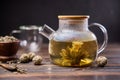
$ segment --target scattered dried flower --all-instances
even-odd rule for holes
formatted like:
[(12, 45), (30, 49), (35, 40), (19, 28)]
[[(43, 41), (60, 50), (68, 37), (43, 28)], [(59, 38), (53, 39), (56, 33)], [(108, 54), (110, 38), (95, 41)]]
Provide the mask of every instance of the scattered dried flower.
[(31, 60), (33, 61), (35, 65), (40, 65), (42, 61), (42, 57), (37, 55), (38, 56), (36, 56)]
[(99, 56), (96, 60), (96, 63), (98, 67), (104, 67), (107, 63), (107, 58), (103, 56)]

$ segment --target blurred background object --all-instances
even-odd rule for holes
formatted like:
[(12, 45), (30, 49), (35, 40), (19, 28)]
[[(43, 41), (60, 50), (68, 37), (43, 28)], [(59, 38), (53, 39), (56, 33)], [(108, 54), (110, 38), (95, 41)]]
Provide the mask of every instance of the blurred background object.
[[(89, 24), (93, 22), (97, 22), (103, 24), (106, 28), (108, 31), (109, 38), (109, 42), (113, 43), (114, 42), (120, 42), (119, 31), (120, 33), (120, 20), (119, 22), (120, 12), (119, 8), (120, 6), (120, 0), (1, 0), (0, 7), (0, 28), (0, 36), (8, 35), (11, 31), (15, 29), (19, 29), (19, 26), (24, 25), (42, 25), (47, 24), (55, 30), (57, 30), (58, 26), (58, 20), (57, 16), (60, 15), (90, 15)], [(101, 38), (102, 33), (98, 32), (101, 33), (96, 35), (97, 36), (99, 41), (103, 40)], [(99, 30), (94, 29), (91, 30), (95, 33), (97, 33)], [(49, 41), (44, 37), (43, 41), (47, 43)]]
[(41, 49), (42, 41), (43, 41), (42, 37), (39, 33), (38, 28), (41, 26), (37, 27), (37, 25), (23, 25), (25, 26), (21, 26), (20, 25), (19, 30), (15, 30), (11, 31), (11, 35), (17, 37), (20, 41), (20, 45), (22, 49), (23, 47), (23, 51), (32, 52), (39, 52)]

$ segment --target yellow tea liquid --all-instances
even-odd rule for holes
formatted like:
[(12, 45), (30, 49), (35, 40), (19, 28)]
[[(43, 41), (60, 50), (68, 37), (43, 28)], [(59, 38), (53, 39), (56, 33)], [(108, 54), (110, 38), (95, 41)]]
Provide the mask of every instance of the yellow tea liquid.
[(96, 56), (97, 50), (97, 44), (96, 40), (90, 41), (86, 41), (84, 42), (80, 41), (64, 42), (60, 42), (52, 40), (51, 39), (49, 46), (49, 51), (51, 59), (51, 61), (55, 64), (62, 66), (77, 66), (86, 67), (91, 65), (94, 60)]

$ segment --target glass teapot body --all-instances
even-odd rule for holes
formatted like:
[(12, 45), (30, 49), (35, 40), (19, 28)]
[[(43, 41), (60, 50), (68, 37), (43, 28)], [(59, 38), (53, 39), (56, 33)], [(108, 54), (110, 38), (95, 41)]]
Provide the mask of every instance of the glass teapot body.
[[(101, 48), (99, 49), (98, 50), (98, 45), (96, 36), (88, 29), (88, 20), (89, 16), (58, 16), (59, 20), (59, 27), (57, 31), (52, 30), (51, 28), (46, 25), (45, 25), (43, 29), (39, 32), (49, 39), (49, 52), (52, 63), (62, 66), (75, 66), (86, 67), (91, 65), (94, 61), (97, 55), (102, 51), (103, 51), (106, 46), (107, 40), (107, 32), (103, 33), (106, 35), (104, 35), (105, 39), (103, 44)], [(96, 26), (102, 27), (102, 30), (106, 30), (105, 28), (103, 29), (103, 26), (100, 26), (102, 25), (96, 23), (96, 24), (91, 25), (91, 26), (95, 25)]]
[(78, 19), (72, 19), (72, 17), (69, 17), (69, 18), (65, 16), (64, 17), (59, 16), (59, 27), (57, 31), (51, 35), (50, 41), (49, 44), (49, 51), (51, 59), (54, 64), (57, 64), (61, 66), (87, 66), (91, 65), (94, 60), (95, 60), (97, 51), (97, 42), (96, 37), (90, 30), (89, 32), (88, 25), (88, 16), (85, 17), (84, 15), (82, 18), (82, 16)]

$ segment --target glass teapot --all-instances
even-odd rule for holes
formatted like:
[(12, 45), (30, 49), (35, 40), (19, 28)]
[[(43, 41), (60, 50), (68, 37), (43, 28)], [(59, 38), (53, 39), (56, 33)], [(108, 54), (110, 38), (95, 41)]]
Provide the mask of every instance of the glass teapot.
[[(87, 15), (60, 15), (59, 17), (58, 15), (59, 21), (59, 27), (57, 31), (55, 31), (49, 27), (50, 26), (44, 25), (44, 26), (39, 28), (39, 32), (43, 35), (49, 39), (49, 53), (51, 58), (51, 62), (58, 65), (63, 66), (75, 66), (86, 67), (91, 65), (95, 60), (98, 54), (102, 52), (105, 48), (107, 44), (108, 38), (107, 31), (103, 25), (96, 23), (92, 23), (92, 24), (88, 26), (88, 20), (89, 16)], [(98, 49), (98, 45), (96, 36), (87, 28), (92, 26), (96, 26), (99, 27), (102, 31), (104, 35), (104, 41), (100, 49)]]
[(20, 45), (20, 46), (23, 50), (23, 52), (32, 52), (39, 53), (42, 45), (43, 40), (41, 34), (40, 36), (38, 28), (41, 28), (35, 25), (22, 25), (24, 26), (20, 26), (19, 29), (20, 30), (14, 30), (11, 32), (12, 33), (10, 34), (15, 36), (15, 34), (18, 35), (19, 33)]

